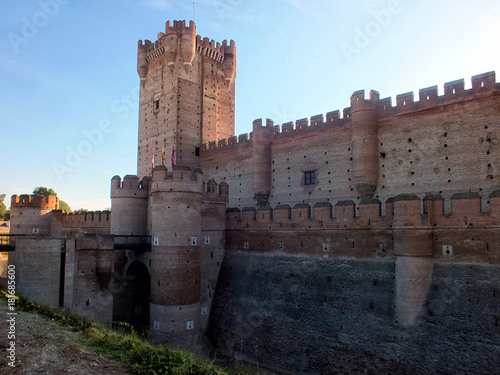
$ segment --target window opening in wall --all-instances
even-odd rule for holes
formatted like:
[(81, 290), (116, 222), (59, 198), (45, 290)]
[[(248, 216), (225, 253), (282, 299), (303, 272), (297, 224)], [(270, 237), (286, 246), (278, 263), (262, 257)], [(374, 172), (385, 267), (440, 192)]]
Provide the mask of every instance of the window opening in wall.
[(315, 171), (306, 171), (305, 173), (304, 171), (305, 181), (305, 185), (312, 185), (316, 183), (315, 175)]
[(159, 100), (155, 100), (153, 103), (153, 109), (154, 111), (158, 111), (159, 109)]
[(195, 147), (195, 156), (200, 156), (200, 147), (196, 146)]

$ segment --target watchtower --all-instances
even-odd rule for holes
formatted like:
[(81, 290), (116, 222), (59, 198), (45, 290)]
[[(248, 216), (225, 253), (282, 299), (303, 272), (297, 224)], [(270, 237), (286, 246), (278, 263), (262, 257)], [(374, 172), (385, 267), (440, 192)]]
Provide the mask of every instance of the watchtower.
[[(192, 20), (187, 27), (185, 21), (167, 21), (165, 32), (158, 33), (158, 40), (153, 43), (148, 40), (138, 42), (138, 61), (137, 69), (141, 80), (140, 95), (138, 161), (138, 173), (139, 177), (151, 175), (152, 169), (152, 158), (155, 154), (156, 165), (160, 164), (162, 148), (166, 148), (169, 159), (174, 152), (175, 164), (195, 168), (199, 168), (199, 149), (202, 144), (234, 136), (234, 80), (236, 72), (236, 50), (234, 41), (219, 43), (196, 35), (196, 26)], [(171, 165), (169, 160), (166, 165)]]

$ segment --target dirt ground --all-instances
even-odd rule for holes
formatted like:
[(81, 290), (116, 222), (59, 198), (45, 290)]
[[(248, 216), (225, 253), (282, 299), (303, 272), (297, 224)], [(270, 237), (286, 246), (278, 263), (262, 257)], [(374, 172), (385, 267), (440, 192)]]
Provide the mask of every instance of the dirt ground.
[(124, 375), (133, 374), (130, 370), (114, 363), (109, 359), (95, 353), (92, 349), (85, 346), (81, 332), (73, 332), (71, 327), (66, 327), (38, 315), (30, 313), (17, 311), (15, 330), (16, 356), (15, 367), (9, 366), (8, 351), (9, 344), (8, 333), (9, 326), (7, 304), (4, 299), (0, 297), (0, 375), (23, 374), (48, 374), (52, 375), (75, 374), (79, 375), (96, 374), (109, 374)]

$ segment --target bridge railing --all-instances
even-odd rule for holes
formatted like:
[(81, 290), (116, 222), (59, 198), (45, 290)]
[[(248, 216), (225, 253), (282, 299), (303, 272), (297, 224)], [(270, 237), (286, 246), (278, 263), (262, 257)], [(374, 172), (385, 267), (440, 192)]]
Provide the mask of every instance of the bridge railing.
[(0, 251), (4, 252), (5, 251), (11, 251), (15, 250), (16, 237), (21, 237), (25, 235), (23, 234), (16, 234), (18, 235), (10, 234), (0, 234)]

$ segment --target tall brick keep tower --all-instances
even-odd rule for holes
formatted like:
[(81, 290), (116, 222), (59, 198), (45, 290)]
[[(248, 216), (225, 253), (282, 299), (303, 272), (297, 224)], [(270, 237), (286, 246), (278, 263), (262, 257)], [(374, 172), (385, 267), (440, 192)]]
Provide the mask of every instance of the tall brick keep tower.
[(171, 166), (170, 157), (173, 147), (175, 151), (175, 164), (193, 168), (199, 167), (199, 148), (202, 144), (234, 136), (234, 80), (236, 72), (236, 50), (234, 41), (218, 43), (196, 35), (196, 26), (192, 20), (187, 27), (185, 21), (174, 21), (172, 25), (168, 20), (165, 33), (159, 33), (157, 42), (153, 43), (148, 40), (138, 42), (138, 73), (141, 79), (138, 151), (138, 177), (152, 175), (152, 155), (154, 150), (156, 165), (161, 165), (161, 149), (165, 146), (167, 167)]

